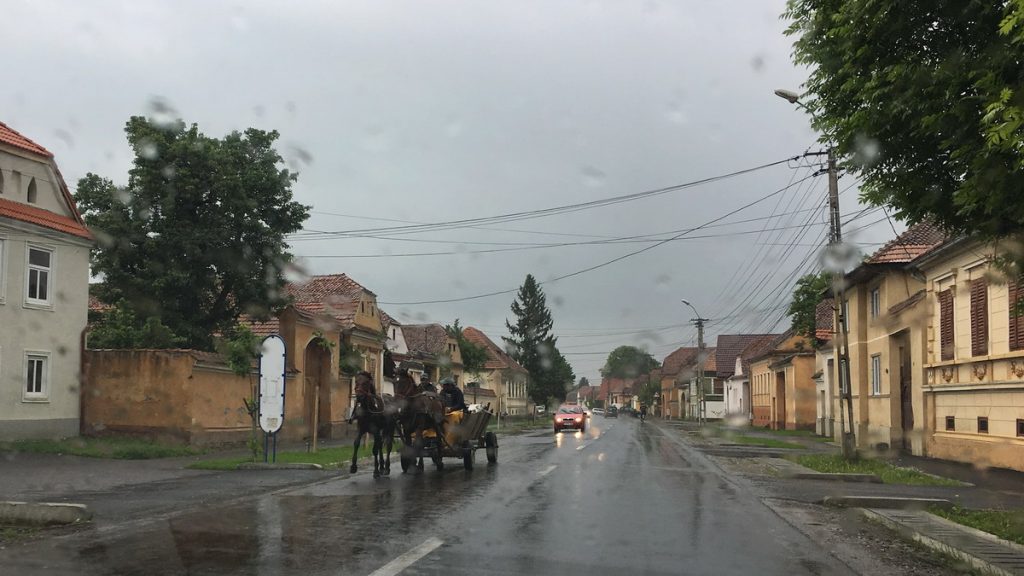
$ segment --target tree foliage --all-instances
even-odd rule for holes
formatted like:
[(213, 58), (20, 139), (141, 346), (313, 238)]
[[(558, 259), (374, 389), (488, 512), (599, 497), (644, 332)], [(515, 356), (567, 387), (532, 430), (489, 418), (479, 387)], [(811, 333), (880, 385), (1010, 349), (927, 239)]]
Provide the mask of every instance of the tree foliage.
[(929, 218), (952, 230), (996, 238), (1024, 232), (1024, 195), (1019, 193), (1024, 171), (1024, 0), (1001, 2), (938, 0), (930, 2), (902, 2), (898, 0), (790, 0), (784, 16), (791, 21), (787, 34), (795, 37), (794, 56), (797, 63), (811, 67), (804, 103), (813, 114), (815, 127), (835, 144), (851, 170), (862, 173), (862, 190), (869, 202), (894, 206), (898, 217), (914, 222)]
[(792, 300), (787, 310), (787, 314), (792, 320), (792, 329), (812, 342), (815, 337), (816, 327), (816, 310), (830, 284), (830, 276), (826, 273), (804, 275), (798, 280), (794, 289)]
[(96, 295), (108, 304), (121, 300), (140, 317), (158, 317), (186, 347), (213, 350), (213, 334), (230, 332), (243, 312), (263, 317), (284, 303), (283, 272), (291, 259), (284, 236), (298, 230), (308, 215), (308, 208), (292, 200), (291, 187), (297, 175), (279, 167), (284, 162), (273, 146), (279, 133), (253, 129), (212, 138), (200, 133), (197, 126), (159, 124), (141, 117), (131, 117), (126, 126), (127, 138), (135, 154), (125, 188), (91, 172), (79, 181), (75, 199), (100, 242), (92, 257), (93, 272), (104, 277), (103, 288)]
[(660, 363), (647, 352), (636, 347), (625, 345), (616, 348), (609, 355), (601, 372), (603, 376), (615, 378), (635, 378), (661, 366)]
[(580, 388), (585, 386), (589, 386), (589, 380), (585, 376), (581, 376), (577, 384), (577, 388)]
[(510, 355), (530, 373), (528, 392), (531, 400), (542, 405), (551, 397), (564, 400), (568, 388), (576, 378), (567, 360), (557, 349), (557, 338), (550, 334), (553, 324), (543, 291), (532, 275), (527, 275), (511, 306), (511, 310), (515, 318), (514, 324), (506, 320), (506, 326), (511, 336), (503, 338), (509, 348)]
[(467, 373), (477, 373), (483, 370), (488, 359), (487, 351), (485, 347), (476, 344), (466, 339), (463, 333), (463, 329), (457, 317), (454, 323), (445, 327), (448, 334), (457, 340), (464, 369)]
[(87, 346), (92, 349), (167, 349), (180, 347), (182, 343), (181, 339), (175, 336), (169, 328), (161, 323), (159, 318), (151, 317), (143, 319), (138, 317), (124, 301), (119, 301), (112, 309), (98, 313), (90, 313), (90, 322), (91, 326), (87, 339)]

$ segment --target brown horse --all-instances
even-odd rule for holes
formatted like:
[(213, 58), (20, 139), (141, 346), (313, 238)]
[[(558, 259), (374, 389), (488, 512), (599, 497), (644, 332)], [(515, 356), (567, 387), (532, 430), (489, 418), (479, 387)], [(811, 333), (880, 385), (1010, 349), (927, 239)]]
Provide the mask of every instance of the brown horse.
[(404, 472), (410, 460), (419, 460), (418, 467), (422, 468), (423, 433), (427, 430), (433, 430), (438, 437), (442, 435), (441, 426), (444, 416), (444, 408), (439, 396), (435, 392), (425, 391), (415, 383), (408, 370), (400, 369), (395, 387), (397, 401), (400, 408), (398, 415), (399, 431), (403, 440), (402, 457)]
[(349, 473), (355, 473), (357, 469), (358, 450), (362, 439), (366, 434), (372, 434), (373, 438), (372, 453), (374, 457), (374, 467), (373, 478), (379, 478), (381, 474), (390, 475), (390, 455), (392, 451), (394, 433), (397, 423), (397, 409), (394, 399), (389, 395), (382, 396), (367, 394), (359, 394), (356, 398), (352, 417), (357, 423), (357, 432), (354, 442), (354, 449)]

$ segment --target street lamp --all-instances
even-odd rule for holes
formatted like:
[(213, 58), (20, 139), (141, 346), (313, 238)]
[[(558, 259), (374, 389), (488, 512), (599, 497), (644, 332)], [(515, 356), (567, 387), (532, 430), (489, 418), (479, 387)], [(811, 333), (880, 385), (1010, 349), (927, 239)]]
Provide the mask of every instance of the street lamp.
[[(852, 404), (852, 393), (849, 372), (848, 326), (844, 311), (845, 296), (843, 260), (840, 256), (842, 239), (838, 186), (838, 173), (834, 147), (830, 142), (826, 152), (807, 152), (804, 156), (826, 154), (829, 192), (830, 231), (829, 250), (833, 252), (829, 259), (834, 261), (832, 267), (832, 282), (834, 299), (833, 306), (834, 313), (838, 320), (839, 355), (840, 419), (842, 435), (842, 450), (844, 457), (849, 458), (854, 456), (856, 448)], [(783, 89), (775, 89), (774, 94), (806, 110), (817, 120), (812, 110), (799, 101), (799, 97), (795, 92)], [(846, 430), (844, 419), (849, 421), (849, 431)], [(843, 411), (842, 402), (846, 403), (846, 415)]]
[(695, 307), (687, 299), (681, 299), (681, 302), (690, 308), (697, 317), (692, 319), (698, 330), (698, 353), (697, 357), (698, 371), (698, 424), (703, 427), (706, 412), (704, 381), (704, 324), (708, 319), (702, 317)]

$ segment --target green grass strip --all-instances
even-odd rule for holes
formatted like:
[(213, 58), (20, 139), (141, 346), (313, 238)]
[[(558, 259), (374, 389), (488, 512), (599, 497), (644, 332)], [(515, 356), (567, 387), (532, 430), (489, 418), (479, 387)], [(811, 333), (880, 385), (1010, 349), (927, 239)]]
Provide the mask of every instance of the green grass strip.
[(911, 468), (897, 467), (882, 461), (868, 458), (861, 458), (853, 460), (846, 460), (840, 455), (803, 455), (795, 457), (798, 464), (823, 473), (849, 473), (876, 474), (884, 483), (895, 484), (935, 486), (962, 486), (963, 484), (955, 480), (929, 475)]
[(128, 459), (133, 460), (188, 456), (200, 454), (201, 450), (189, 446), (166, 444), (140, 438), (111, 437), (99, 438), (76, 437), (58, 440), (24, 440), (0, 443), (0, 453), (62, 454), (98, 458)]

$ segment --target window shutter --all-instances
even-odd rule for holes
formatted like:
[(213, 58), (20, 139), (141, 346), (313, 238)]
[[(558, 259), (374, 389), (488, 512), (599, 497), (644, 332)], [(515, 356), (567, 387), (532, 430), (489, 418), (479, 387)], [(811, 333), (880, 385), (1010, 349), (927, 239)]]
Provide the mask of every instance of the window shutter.
[(1024, 291), (1021, 290), (1021, 278), (1008, 284), (1009, 294), (1008, 302), (1009, 314), (1009, 347), (1011, 351), (1024, 349), (1024, 317), (1018, 313), (1018, 302), (1024, 295)]
[(954, 359), (955, 354), (954, 345), (953, 305), (953, 293), (948, 289), (939, 293), (940, 315), (940, 338), (941, 360), (944, 361)]
[(987, 281), (983, 279), (978, 279), (971, 282), (970, 286), (971, 324), (971, 336), (972, 356), (983, 356), (988, 354), (988, 319), (987, 296)]

